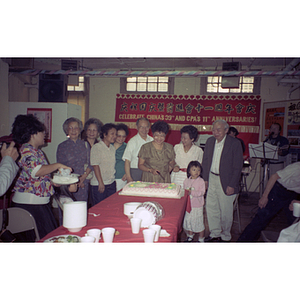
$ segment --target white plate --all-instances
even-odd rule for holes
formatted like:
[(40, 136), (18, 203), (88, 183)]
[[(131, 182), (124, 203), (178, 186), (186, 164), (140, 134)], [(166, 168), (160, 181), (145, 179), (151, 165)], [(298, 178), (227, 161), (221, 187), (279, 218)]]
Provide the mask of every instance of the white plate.
[[(55, 236), (48, 239), (43, 242), (56, 243), (76, 243), (81, 241), (81, 238), (79, 236), (75, 235), (58, 235), (60, 236)], [(75, 238), (75, 241), (68, 241), (67, 237), (70, 237)], [(79, 240), (77, 241), (76, 241), (76, 237)]]
[(160, 237), (169, 237), (170, 235), (166, 230), (162, 229), (161, 229), (160, 233)]
[(52, 182), (54, 182), (55, 184), (66, 185), (67, 185), (75, 183), (79, 181), (78, 176), (80, 175), (75, 174), (71, 174), (71, 176), (66, 180), (67, 179), (62, 180), (57, 177), (54, 179), (53, 177)]
[(148, 227), (156, 222), (154, 214), (148, 210), (144, 207), (140, 207), (135, 210), (134, 215), (135, 218), (139, 218), (142, 219), (141, 226), (143, 228), (144, 228)]

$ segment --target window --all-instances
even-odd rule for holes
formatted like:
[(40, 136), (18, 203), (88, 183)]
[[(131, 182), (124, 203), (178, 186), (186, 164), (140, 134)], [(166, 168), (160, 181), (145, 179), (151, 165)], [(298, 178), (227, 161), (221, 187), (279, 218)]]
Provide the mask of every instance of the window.
[(68, 85), (67, 88), (68, 91), (76, 91), (74, 92), (80, 91), (84, 91), (84, 76), (79, 76), (78, 81), (78, 85)]
[(174, 90), (173, 86), (174, 86), (173, 82), (174, 82), (173, 78), (165, 77), (154, 76), (150, 76), (148, 77), (133, 77), (121, 78), (121, 93), (164, 93), (168, 94), (173, 93)]
[(222, 88), (221, 83), (222, 85), (222, 76), (208, 76), (207, 78), (206, 91), (208, 93), (248, 93), (253, 94), (255, 89), (255, 78), (252, 76), (240, 76), (239, 83), (239, 88)]

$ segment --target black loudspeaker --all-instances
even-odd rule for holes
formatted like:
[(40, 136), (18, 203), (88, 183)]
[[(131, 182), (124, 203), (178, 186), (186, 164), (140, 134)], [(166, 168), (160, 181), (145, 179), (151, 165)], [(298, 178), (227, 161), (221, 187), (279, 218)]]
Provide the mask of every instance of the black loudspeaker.
[(39, 102), (67, 102), (67, 76), (59, 74), (40, 74), (39, 77)]

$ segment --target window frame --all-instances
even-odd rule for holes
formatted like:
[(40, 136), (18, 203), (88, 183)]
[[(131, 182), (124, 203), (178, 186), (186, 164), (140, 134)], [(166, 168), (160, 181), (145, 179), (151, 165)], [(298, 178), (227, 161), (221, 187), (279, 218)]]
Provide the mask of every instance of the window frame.
[(120, 93), (123, 94), (174, 94), (174, 77), (168, 77), (168, 90), (167, 92), (155, 91), (128, 91), (126, 90), (127, 82), (127, 78), (134, 77), (164, 77), (162, 76), (132, 76), (128, 77), (121, 77), (120, 80)]
[[(236, 93), (230, 92), (207, 92), (207, 87), (208, 77), (202, 77), (201, 79), (200, 86), (200, 90), (202, 95), (235, 95), (239, 94), (246, 95), (260, 95), (261, 77), (253, 76), (254, 78), (253, 89), (253, 93), (246, 93), (240, 92)], [(250, 77), (248, 76), (243, 76), (246, 77)], [(220, 77), (222, 76), (217, 76)]]
[[(78, 76), (78, 85), (67, 84), (67, 92), (72, 93), (77, 93), (81, 92), (84, 93), (86, 88), (85, 83), (86, 79), (85, 76)], [(81, 90), (76, 90), (76, 88), (79, 88), (82, 83), (83, 87), (83, 90), (79, 89)], [(83, 78), (83, 81), (80, 81), (80, 78)], [(69, 88), (73, 88), (73, 90), (69, 90)]]

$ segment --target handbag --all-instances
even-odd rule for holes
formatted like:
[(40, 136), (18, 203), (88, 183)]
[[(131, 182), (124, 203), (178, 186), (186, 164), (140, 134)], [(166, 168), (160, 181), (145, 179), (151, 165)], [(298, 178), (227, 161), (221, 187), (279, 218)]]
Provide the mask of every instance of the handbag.
[[(93, 172), (92, 170), (86, 178), (86, 180), (91, 180), (93, 177)], [(86, 171), (89, 165), (87, 162), (85, 165), (84, 163), (84, 171)], [(86, 141), (85, 140), (85, 145), (88, 150), (88, 146)], [(88, 155), (88, 151), (87, 154), (87, 161), (89, 161)]]

